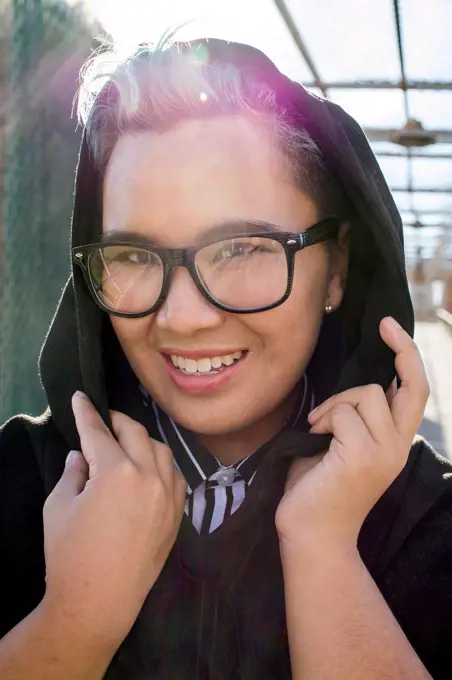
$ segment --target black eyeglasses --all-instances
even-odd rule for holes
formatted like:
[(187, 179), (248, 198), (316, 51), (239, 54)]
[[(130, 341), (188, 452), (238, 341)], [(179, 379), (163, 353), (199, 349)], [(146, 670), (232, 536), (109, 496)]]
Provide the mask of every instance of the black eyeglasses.
[(244, 314), (264, 311), (281, 305), (290, 295), (293, 283), (295, 254), (305, 248), (337, 237), (341, 222), (333, 216), (322, 220), (302, 232), (266, 232), (257, 230), (246, 234), (233, 236), (191, 247), (179, 249), (162, 248), (125, 241), (89, 244), (72, 249), (73, 261), (81, 267), (86, 281), (96, 303), (102, 310), (118, 316), (136, 318), (148, 315), (156, 311), (163, 303), (168, 293), (173, 267), (186, 267), (199, 291), (215, 306), (225, 311)]

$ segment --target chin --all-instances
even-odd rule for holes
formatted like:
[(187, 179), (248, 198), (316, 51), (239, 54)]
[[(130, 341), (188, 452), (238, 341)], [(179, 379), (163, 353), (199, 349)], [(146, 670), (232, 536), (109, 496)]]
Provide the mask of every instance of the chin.
[(174, 408), (175, 405), (168, 405), (165, 409), (165, 404), (161, 402), (162, 408), (177, 422), (187, 429), (200, 435), (213, 436), (222, 436), (239, 432), (253, 425), (264, 417), (266, 413), (257, 412), (249, 413), (246, 408), (237, 408), (237, 400), (228, 408), (228, 404), (218, 404), (214, 406), (211, 399), (210, 403), (206, 401), (201, 405), (199, 402), (190, 406), (186, 405)]

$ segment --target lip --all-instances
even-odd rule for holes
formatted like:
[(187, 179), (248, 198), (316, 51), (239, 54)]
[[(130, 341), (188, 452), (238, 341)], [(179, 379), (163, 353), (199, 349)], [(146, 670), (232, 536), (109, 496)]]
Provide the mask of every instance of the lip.
[(165, 348), (160, 350), (161, 354), (168, 356), (180, 356), (185, 358), (194, 359), (208, 358), (225, 356), (239, 351), (246, 352), (246, 350), (238, 348), (214, 349), (205, 348), (201, 350), (183, 350), (170, 347), (171, 348)]
[[(227, 366), (217, 373), (209, 375), (191, 375), (184, 373), (174, 366), (169, 356), (165, 354), (163, 355), (164, 363), (166, 367), (170, 378), (177, 388), (185, 392), (193, 394), (203, 394), (211, 392), (221, 388), (233, 378), (240, 370), (248, 358), (248, 351), (230, 366)], [(189, 355), (179, 355), (189, 358), (195, 358), (193, 354)], [(198, 356), (204, 357), (209, 356), (205, 353), (200, 355), (198, 352)], [(218, 354), (212, 354), (211, 356), (218, 356)]]

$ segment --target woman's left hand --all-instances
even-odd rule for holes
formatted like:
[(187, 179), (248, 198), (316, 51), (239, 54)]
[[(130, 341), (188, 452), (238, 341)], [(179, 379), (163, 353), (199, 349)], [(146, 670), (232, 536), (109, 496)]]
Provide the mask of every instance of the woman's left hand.
[(312, 433), (333, 433), (333, 439), (327, 452), (309, 459), (297, 459), (291, 465), (286, 484), (285, 493), (279, 504), (275, 519), (281, 547), (309, 548), (335, 545), (341, 549), (356, 548), (358, 535), (365, 518), (377, 501), (399, 474), (406, 464), (413, 439), (421, 422), (429, 393), (429, 387), (421, 357), (414, 341), (390, 316), (380, 322), (380, 336), (395, 353), (395, 367), (402, 384), (397, 391), (393, 386), (387, 395), (379, 385), (369, 385), (348, 390), (328, 399), (309, 415)]

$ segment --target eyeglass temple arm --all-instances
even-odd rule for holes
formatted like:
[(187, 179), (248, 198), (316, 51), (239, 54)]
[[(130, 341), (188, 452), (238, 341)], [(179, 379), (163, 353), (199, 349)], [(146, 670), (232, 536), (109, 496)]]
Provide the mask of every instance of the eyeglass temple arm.
[(302, 241), (302, 247), (305, 247), (319, 243), (336, 237), (340, 228), (340, 221), (336, 218), (327, 218), (313, 227), (301, 233)]
[(83, 270), (86, 270), (86, 265), (83, 258), (83, 253), (74, 248), (73, 250), (72, 248), (72, 261), (76, 264), (80, 266)]

